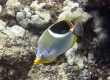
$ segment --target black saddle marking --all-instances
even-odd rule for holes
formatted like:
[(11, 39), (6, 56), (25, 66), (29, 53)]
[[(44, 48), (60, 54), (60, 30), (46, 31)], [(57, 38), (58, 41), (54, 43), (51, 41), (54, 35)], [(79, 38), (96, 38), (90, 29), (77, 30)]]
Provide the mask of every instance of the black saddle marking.
[(59, 22), (53, 25), (50, 29), (52, 32), (59, 34), (64, 34), (68, 32), (69, 32), (70, 27), (69, 26), (66, 22), (67, 21), (62, 21), (60, 22)]

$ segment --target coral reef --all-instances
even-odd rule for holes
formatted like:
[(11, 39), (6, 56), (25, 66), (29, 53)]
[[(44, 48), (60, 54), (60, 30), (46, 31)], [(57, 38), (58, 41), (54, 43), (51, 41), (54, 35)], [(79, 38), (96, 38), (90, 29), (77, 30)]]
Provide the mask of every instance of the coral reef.
[(11, 0), (8, 0), (6, 3), (6, 5), (7, 7), (16, 6), (20, 5), (20, 1), (19, 3), (18, 0), (13, 0), (15, 1)]
[(110, 4), (109, 5), (109, 0), (102, 1), (100, 0), (77, 0), (77, 2), (78, 2), (84, 6), (97, 7), (105, 6), (109, 6)]
[[(37, 4), (37, 1), (36, 1), (32, 2), (32, 4), (30, 5), (30, 9), (29, 7), (25, 7), (24, 10), (23, 10), (19, 12), (17, 12), (16, 17), (19, 24), (24, 28), (28, 28), (30, 25), (38, 28), (47, 28), (47, 24), (49, 23), (50, 17), (49, 10), (44, 9), (42, 8), (46, 6), (46, 3), (43, 3)], [(34, 14), (33, 12), (34, 10)]]
[[(23, 33), (18, 34), (19, 30), (17, 31), (16, 32), (16, 37), (15, 35), (13, 40), (13, 38), (9, 39), (11, 38), (8, 38), (14, 34), (9, 34), (7, 35), (1, 32), (0, 33), (0, 40), (1, 38), (0, 43), (0, 79), (3, 80), (7, 79), (9, 80), (13, 80), (18, 79), (18, 78), (23, 80), (24, 79), (27, 77), (27, 73), (31, 67), (32, 63), (33, 65), (33, 61), (35, 57), (35, 55), (34, 51), (37, 41), (36, 43), (37, 38), (36, 36), (32, 36), (32, 34), (30, 34), (27, 30), (26, 33), (27, 33), (24, 37), (20, 37), (23, 35), (19, 35)], [(11, 32), (11, 30), (15, 31), (16, 27), (19, 27), (17, 26), (13, 26), (10, 30)]]
[[(110, 48), (110, 40), (109, 42), (110, 36), (110, 5), (110, 1), (108, 0), (103, 1), (99, 0), (0, 0), (0, 80), (109, 80), (110, 78)], [(77, 46), (73, 49), (69, 51), (74, 53), (72, 55), (68, 52), (64, 55), (59, 56), (55, 62), (47, 64), (43, 64), (35, 65), (34, 66), (33, 61), (35, 58), (35, 50), (37, 47), (37, 42), (40, 36), (44, 30), (52, 24), (56, 22), (64, 19), (72, 21), (79, 20), (82, 22), (84, 28), (84, 32), (83, 37), (79, 37), (77, 42)]]
[(0, 29), (4, 29), (3, 32), (5, 34), (10, 38), (14, 38), (19, 37), (23, 38), (25, 34), (25, 30), (21, 27), (17, 25), (12, 26), (10, 29), (10, 27), (6, 27), (6, 30), (5, 27), (0, 26), (3, 27)]
[(6, 23), (1, 20), (0, 21), (0, 30), (1, 30), (5, 29)]
[(77, 20), (77, 18), (81, 20), (82, 23), (87, 22), (87, 20), (91, 18), (92, 16), (89, 14), (85, 12), (84, 12), (82, 8), (80, 8), (79, 3), (74, 3), (71, 1), (65, 0), (64, 2), (63, 11), (58, 17), (59, 22), (61, 20), (65, 20), (63, 19), (74, 21), (72, 20)]
[(2, 10), (2, 6), (0, 4), (0, 14)]
[(108, 39), (108, 37), (107, 30), (104, 28), (106, 23), (108, 23), (105, 21), (107, 21), (104, 16), (101, 16), (99, 11), (95, 11), (95, 10), (90, 13), (92, 14), (94, 19), (93, 22), (93, 30), (96, 34), (97, 36), (95, 37), (98, 37), (93, 39), (93, 40), (96, 44), (100, 45), (101, 44), (105, 44), (105, 43)]

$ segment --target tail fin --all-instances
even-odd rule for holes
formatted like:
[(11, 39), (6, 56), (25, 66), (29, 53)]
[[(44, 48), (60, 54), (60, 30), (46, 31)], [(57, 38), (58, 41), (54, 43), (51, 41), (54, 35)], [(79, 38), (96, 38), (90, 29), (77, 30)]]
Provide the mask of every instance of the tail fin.
[(77, 21), (75, 24), (74, 33), (79, 36), (83, 36), (83, 31), (84, 33), (83, 27), (80, 21)]

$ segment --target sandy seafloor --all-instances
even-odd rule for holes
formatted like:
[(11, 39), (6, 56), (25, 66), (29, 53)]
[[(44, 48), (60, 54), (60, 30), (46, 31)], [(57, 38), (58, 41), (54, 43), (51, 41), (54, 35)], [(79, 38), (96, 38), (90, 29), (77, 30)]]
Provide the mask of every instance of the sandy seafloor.
[[(110, 39), (110, 6), (110, 1), (108, 0), (103, 0), (105, 1), (99, 0), (0, 0), (0, 80), (110, 80)], [(34, 61), (37, 48), (37, 43), (39, 38), (45, 29), (46, 29), (51, 25), (58, 21), (63, 20), (67, 19), (66, 20), (74, 21), (77, 19), (81, 20), (84, 29), (84, 33), (82, 37), (79, 37), (77, 43), (78, 43), (78, 47), (76, 51), (75, 50), (75, 55), (70, 59), (68, 59), (65, 55), (65, 54), (59, 56), (56, 61), (51, 63), (45, 64), (34, 65), (33, 62)]]

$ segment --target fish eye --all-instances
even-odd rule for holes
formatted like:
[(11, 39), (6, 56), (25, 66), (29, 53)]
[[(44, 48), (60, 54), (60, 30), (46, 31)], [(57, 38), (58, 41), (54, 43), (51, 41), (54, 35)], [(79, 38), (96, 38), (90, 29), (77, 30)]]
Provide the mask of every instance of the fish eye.
[(41, 54), (37, 54), (36, 57), (41, 60), (44, 56)]
[(40, 59), (44, 58), (44, 56), (42, 55), (40, 55)]
[(45, 57), (43, 56), (42, 54), (41, 58)]

